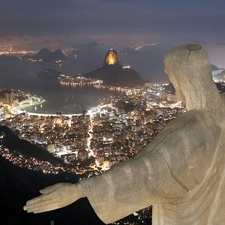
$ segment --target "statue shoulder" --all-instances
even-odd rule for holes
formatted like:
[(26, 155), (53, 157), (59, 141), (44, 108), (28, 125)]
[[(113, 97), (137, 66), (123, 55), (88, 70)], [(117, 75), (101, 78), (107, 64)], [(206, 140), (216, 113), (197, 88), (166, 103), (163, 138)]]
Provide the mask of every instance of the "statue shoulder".
[(197, 121), (202, 117), (201, 113), (195, 110), (192, 110), (187, 112), (177, 117), (172, 121), (165, 126), (158, 134), (155, 138), (154, 141), (160, 139), (162, 139), (161, 140), (165, 138), (169, 135), (171, 136), (174, 133), (178, 131), (181, 132), (187, 132), (187, 127), (192, 126), (198, 126), (198, 125)]
[[(195, 110), (191, 110), (179, 116), (168, 124), (161, 130), (150, 144), (146, 146), (143, 150), (149, 152), (155, 149), (162, 149), (166, 148), (167, 149), (171, 148), (175, 149), (179, 146), (183, 148), (188, 146), (189, 147), (193, 147), (195, 142), (196, 146), (197, 142), (201, 142), (206, 139), (213, 136), (219, 135), (220, 130), (219, 127), (214, 124), (214, 120), (212, 119), (212, 115), (207, 113), (207, 112)], [(193, 143), (193, 138), (195, 141)]]
[[(192, 110), (185, 113), (175, 119), (170, 123), (161, 131), (158, 134), (154, 140), (141, 151), (141, 155), (151, 157), (151, 154), (158, 154), (166, 163), (174, 178), (187, 190), (191, 190), (204, 179), (205, 173), (212, 163), (212, 162), (217, 155), (215, 152), (216, 147), (219, 146), (219, 142), (221, 134), (221, 127), (215, 124), (215, 120), (211, 114), (204, 111), (196, 111)], [(196, 174), (194, 171), (200, 171)]]

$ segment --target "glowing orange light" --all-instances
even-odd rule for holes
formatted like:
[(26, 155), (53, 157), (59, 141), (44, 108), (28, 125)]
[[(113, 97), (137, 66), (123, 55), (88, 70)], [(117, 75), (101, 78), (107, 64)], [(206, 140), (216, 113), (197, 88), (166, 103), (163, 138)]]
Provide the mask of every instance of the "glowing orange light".
[(116, 59), (115, 61), (116, 57), (114, 53), (115, 52), (110, 51), (106, 59), (106, 63), (109, 65), (114, 65), (116, 62), (115, 63)]

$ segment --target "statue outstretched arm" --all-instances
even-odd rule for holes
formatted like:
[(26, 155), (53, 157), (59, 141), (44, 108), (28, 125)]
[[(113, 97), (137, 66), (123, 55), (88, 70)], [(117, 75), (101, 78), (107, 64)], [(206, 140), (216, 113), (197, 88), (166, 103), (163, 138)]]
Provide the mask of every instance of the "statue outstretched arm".
[(86, 197), (85, 193), (81, 184), (79, 183), (74, 184), (68, 183), (58, 183), (58, 184), (51, 186), (48, 187), (42, 190), (39, 191), (42, 195), (26, 202), (26, 205), (24, 206), (24, 210), (28, 211), (26, 212), (40, 213), (57, 209), (61, 208), (73, 203), (74, 202), (81, 198)]
[[(39, 213), (45, 212), (61, 208), (71, 204), (81, 198), (87, 197), (94, 210), (101, 220), (106, 223), (113, 222), (149, 205), (165, 201), (165, 197), (169, 201), (173, 201), (174, 195), (178, 196), (176, 192), (186, 191), (171, 178), (171, 174), (164, 161), (157, 152), (155, 153), (150, 153), (149, 158), (143, 157), (137, 157), (134, 159), (121, 164), (107, 172), (99, 176), (80, 181), (81, 182), (75, 184), (67, 183), (59, 183), (39, 191), (42, 195), (28, 201), (24, 207), (24, 210), (28, 212)], [(171, 194), (171, 186), (175, 187), (174, 188)], [(178, 198), (183, 199), (182, 194)], [(177, 201), (177, 197), (174, 201)]]

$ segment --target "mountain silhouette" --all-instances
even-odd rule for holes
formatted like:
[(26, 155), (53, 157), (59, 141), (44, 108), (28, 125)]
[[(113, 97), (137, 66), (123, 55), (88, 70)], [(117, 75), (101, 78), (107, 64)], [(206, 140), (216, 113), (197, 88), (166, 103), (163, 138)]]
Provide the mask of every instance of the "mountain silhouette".
[(134, 69), (130, 68), (124, 68), (120, 66), (108, 65), (110, 66), (105, 66), (91, 72), (84, 74), (85, 77), (88, 77), (92, 79), (98, 79), (103, 80), (104, 84), (107, 85), (115, 86), (128, 87), (134, 87), (139, 85), (143, 85), (146, 82)]
[(63, 54), (61, 50), (57, 50), (52, 52), (45, 48), (44, 48), (42, 49), (38, 52), (38, 53), (33, 56), (30, 56), (26, 55), (21, 58), (26, 60), (30, 60), (29, 59), (40, 61), (41, 60), (43, 62), (48, 62), (61, 60), (63, 61), (67, 59), (67, 57)]
[(123, 66), (122, 67), (120, 58), (116, 51), (114, 49), (110, 49), (107, 53), (103, 62), (103, 67), (100, 68), (96, 70), (83, 74), (83, 76), (88, 77), (92, 79), (99, 79), (103, 80), (104, 84), (107, 85), (117, 86), (126, 87), (134, 87), (139, 85), (143, 85), (146, 81), (133, 69), (129, 66)]

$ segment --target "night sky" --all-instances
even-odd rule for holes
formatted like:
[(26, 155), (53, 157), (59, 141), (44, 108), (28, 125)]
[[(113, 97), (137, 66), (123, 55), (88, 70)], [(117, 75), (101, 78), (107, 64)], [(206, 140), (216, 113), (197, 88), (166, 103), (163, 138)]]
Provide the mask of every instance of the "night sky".
[[(144, 77), (155, 76), (157, 81), (160, 77), (164, 80), (165, 75), (163, 71), (163, 59), (167, 51), (176, 46), (183, 44), (197, 43), (203, 45), (209, 55), (211, 63), (221, 68), (225, 68), (225, 0), (0, 0), (0, 47), (12, 45), (14, 50), (31, 50), (38, 51), (42, 48), (46, 47), (50, 50), (63, 49), (66, 47), (79, 48), (79, 44), (86, 44), (93, 41), (105, 45), (107, 50), (112, 47), (118, 51), (126, 47), (136, 48), (136, 47), (154, 43), (158, 44), (157, 48), (147, 49), (148, 55), (143, 49), (141, 54), (129, 57), (122, 57), (124, 63), (128, 63)], [(98, 68), (102, 62), (100, 58), (97, 63), (85, 61), (84, 69), (81, 68), (79, 72), (84, 72)], [(90, 69), (90, 63), (94, 64)]]
[(143, 40), (171, 41), (175, 39), (183, 42), (190, 41), (212, 42), (222, 44), (225, 42), (225, 0), (1, 0), (0, 7), (0, 21), (1, 33), (0, 31), (1, 40), (13, 39), (18, 37), (30, 40), (30, 38), (40, 38), (60, 40), (81, 40), (86, 41), (93, 39), (102, 42), (112, 42), (120, 41), (133, 42)]

